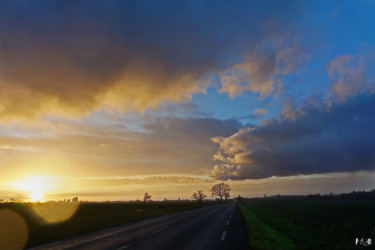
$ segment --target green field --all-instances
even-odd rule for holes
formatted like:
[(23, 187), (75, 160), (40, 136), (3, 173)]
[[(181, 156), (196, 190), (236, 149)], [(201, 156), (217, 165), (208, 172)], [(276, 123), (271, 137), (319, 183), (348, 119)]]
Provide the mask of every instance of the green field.
[[(81, 233), (134, 221), (149, 217), (172, 213), (195, 208), (216, 204), (218, 202), (206, 201), (201, 204), (194, 202), (180, 201), (182, 202), (152, 202), (144, 204), (139, 202), (135, 203), (83, 203), (78, 206), (74, 214), (71, 218), (61, 222), (48, 222), (35, 212), (37, 210), (41, 211), (51, 209), (57, 214), (63, 212), (70, 211), (74, 204), (60, 204), (56, 203), (48, 204), (33, 204), (29, 203), (11, 204), (0, 204), (0, 217), (1, 217), (1, 211), (9, 211), (16, 212), (18, 217), (23, 218), (26, 223), (27, 233), (27, 242), (26, 247), (35, 246), (39, 244), (67, 236)], [(8, 215), (6, 215), (0, 218), (0, 232), (8, 232), (17, 225), (11, 225), (19, 223), (17, 218), (17, 220), (6, 222)], [(50, 218), (54, 221), (58, 221), (58, 215)]]
[(311, 200), (303, 199), (271, 198), (263, 199), (259, 198), (257, 199), (246, 199), (241, 202), (241, 209), (246, 221), (248, 227), (250, 243), (251, 247), (255, 249), (355, 249), (355, 237), (365, 237), (375, 239), (375, 202), (371, 200)]

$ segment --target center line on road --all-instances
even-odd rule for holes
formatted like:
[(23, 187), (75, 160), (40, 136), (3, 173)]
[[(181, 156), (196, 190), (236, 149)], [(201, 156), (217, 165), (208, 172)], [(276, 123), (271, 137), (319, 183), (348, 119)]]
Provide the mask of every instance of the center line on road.
[(227, 225), (229, 225), (230, 221), (229, 219), (226, 224)]
[[(59, 242), (55, 242), (44, 245), (41, 247), (45, 247), (57, 244), (61, 242), (62, 241), (57, 241)], [(34, 249), (33, 247), (32, 249)]]
[(226, 231), (224, 231), (221, 237), (222, 242), (224, 240), (226, 235)]
[(151, 233), (154, 234), (155, 234), (161, 231), (166, 229), (168, 227), (165, 227), (167, 226), (163, 227)]
[(127, 248), (131, 245), (125, 245), (127, 246), (123, 246), (117, 249), (118, 250), (122, 250)]

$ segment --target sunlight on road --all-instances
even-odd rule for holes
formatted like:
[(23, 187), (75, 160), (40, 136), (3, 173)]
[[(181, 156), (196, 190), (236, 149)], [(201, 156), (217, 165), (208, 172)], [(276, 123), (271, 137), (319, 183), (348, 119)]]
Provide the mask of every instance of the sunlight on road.
[[(25, 220), (17, 213), (7, 208), (0, 210), (0, 249), (22, 249), (25, 245), (28, 239), (28, 229)], [(5, 246), (7, 248), (1, 248)]]

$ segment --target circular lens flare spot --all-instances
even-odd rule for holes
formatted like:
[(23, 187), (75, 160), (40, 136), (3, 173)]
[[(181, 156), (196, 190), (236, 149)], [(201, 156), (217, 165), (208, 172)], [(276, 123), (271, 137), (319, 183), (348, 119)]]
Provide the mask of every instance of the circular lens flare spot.
[(6, 208), (4, 209), (0, 209), (0, 249), (22, 249), (25, 245), (28, 239), (28, 229), (25, 221), (22, 216), (10, 209)]
[(31, 206), (33, 206), (33, 210), (46, 221), (52, 223), (54, 223), (64, 221), (70, 218), (74, 215), (77, 210), (79, 206), (79, 203), (62, 203), (48, 202), (46, 203), (35, 203)]

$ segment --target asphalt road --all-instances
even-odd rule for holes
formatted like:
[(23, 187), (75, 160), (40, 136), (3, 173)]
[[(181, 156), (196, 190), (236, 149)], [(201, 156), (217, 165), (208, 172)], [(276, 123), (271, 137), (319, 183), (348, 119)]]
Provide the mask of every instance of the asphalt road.
[(161, 216), (119, 226), (104, 230), (82, 234), (63, 240), (38, 247), (33, 249), (100, 249), (100, 250), (109, 249), (119, 250), (126, 249), (135, 249), (139, 250), (146, 249), (192, 249), (196, 250), (201, 249), (216, 249), (220, 250), (229, 249), (248, 249), (247, 229), (237, 203), (225, 203), (168, 215)]

